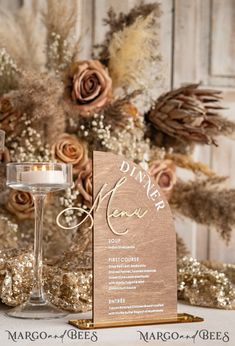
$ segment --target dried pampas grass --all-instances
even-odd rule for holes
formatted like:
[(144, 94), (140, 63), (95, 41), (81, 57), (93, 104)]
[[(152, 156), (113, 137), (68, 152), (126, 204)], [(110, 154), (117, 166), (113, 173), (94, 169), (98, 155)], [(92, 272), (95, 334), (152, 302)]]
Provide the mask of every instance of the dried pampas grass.
[(178, 153), (167, 153), (165, 156), (166, 159), (170, 159), (171, 160), (179, 167), (187, 169), (192, 171), (196, 174), (202, 173), (203, 174), (209, 177), (211, 177), (215, 176), (215, 174), (207, 165), (200, 162), (196, 162), (188, 155), (186, 155)]
[(140, 101), (139, 107), (143, 113), (151, 107), (154, 101), (162, 91), (164, 82), (162, 73), (163, 73), (162, 67), (163, 68), (161, 55), (159, 51), (159, 38), (157, 34), (158, 24), (154, 15), (154, 13), (152, 13), (146, 17), (138, 17), (133, 24), (116, 33), (114, 33), (108, 48), (109, 52), (109, 62), (108, 66), (110, 75), (112, 79), (114, 89), (122, 88), (128, 91), (140, 90), (143, 94), (136, 98)]
[[(30, 69), (40, 69), (45, 61), (45, 56), (43, 46), (44, 42), (42, 34), (38, 35), (38, 17), (36, 13), (36, 5), (32, 5), (31, 9), (23, 7), (14, 12), (4, 9), (0, 9), (0, 20), (1, 24), (0, 29), (0, 48), (5, 48), (7, 52), (16, 64), (18, 66), (23, 70)], [(37, 3), (34, 0), (33, 3)]]
[(156, 3), (145, 4), (142, 0), (140, 5), (134, 7), (127, 13), (120, 12), (118, 15), (113, 8), (110, 8), (107, 14), (107, 18), (104, 20), (104, 24), (108, 26), (108, 29), (105, 36), (104, 42), (95, 46), (98, 50), (98, 59), (101, 60), (104, 65), (108, 65), (109, 58), (109, 54), (108, 49), (109, 45), (114, 33), (121, 31), (126, 27), (130, 26), (135, 22), (137, 18), (141, 16), (141, 17), (145, 18), (152, 13), (154, 13), (155, 18), (159, 18), (161, 15), (160, 4), (156, 2)]
[(29, 72), (25, 72), (19, 80), (19, 89), (10, 95), (15, 108), (23, 114), (26, 114), (28, 119), (32, 122), (32, 127), (36, 129), (39, 133), (43, 134), (43, 140), (50, 144), (54, 143), (58, 135), (65, 130), (65, 115), (61, 104), (61, 100), (63, 91), (63, 85), (58, 80), (47, 74), (43, 73)]
[(178, 181), (174, 188), (172, 198), (171, 196), (170, 204), (173, 209), (184, 216), (190, 218), (200, 224), (215, 227), (223, 239), (228, 243), (230, 239), (232, 230), (235, 225), (235, 189), (227, 189), (222, 187), (221, 183), (227, 179), (223, 177), (212, 177), (202, 181), (198, 180), (188, 182)]
[(77, 19), (78, 6), (78, 2), (73, 0), (47, 0), (47, 7), (45, 11), (42, 11), (43, 22), (46, 28), (47, 32), (47, 67), (52, 70), (64, 70), (74, 57), (78, 54), (79, 48), (79, 40), (75, 38), (75, 31)]

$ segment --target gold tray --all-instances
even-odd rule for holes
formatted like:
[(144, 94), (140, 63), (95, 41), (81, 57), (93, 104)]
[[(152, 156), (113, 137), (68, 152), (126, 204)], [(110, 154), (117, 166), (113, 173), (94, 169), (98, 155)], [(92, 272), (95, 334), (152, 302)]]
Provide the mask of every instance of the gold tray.
[(164, 318), (152, 320), (127, 321), (121, 321), (117, 322), (113, 321), (100, 323), (94, 323), (92, 319), (90, 319), (70, 320), (69, 323), (70, 324), (80, 329), (92, 329), (111, 328), (136, 326), (147, 325), (163, 324), (184, 323), (200, 322), (204, 321), (204, 319), (200, 317), (195, 316), (185, 313), (179, 313), (176, 317), (168, 318)]

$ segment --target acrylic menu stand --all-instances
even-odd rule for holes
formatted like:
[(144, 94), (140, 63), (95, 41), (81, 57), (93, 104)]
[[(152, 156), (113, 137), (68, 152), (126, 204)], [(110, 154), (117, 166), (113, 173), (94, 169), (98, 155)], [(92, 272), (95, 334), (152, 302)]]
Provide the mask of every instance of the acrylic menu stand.
[(91, 320), (69, 320), (70, 324), (81, 329), (91, 329), (174, 323), (203, 322), (202, 318), (184, 313), (177, 314), (177, 305), (176, 237), (170, 208), (160, 189), (142, 168), (119, 156), (110, 153), (94, 152), (93, 157), (93, 205), (90, 215), (84, 214), (86, 219), (93, 223), (93, 315)]

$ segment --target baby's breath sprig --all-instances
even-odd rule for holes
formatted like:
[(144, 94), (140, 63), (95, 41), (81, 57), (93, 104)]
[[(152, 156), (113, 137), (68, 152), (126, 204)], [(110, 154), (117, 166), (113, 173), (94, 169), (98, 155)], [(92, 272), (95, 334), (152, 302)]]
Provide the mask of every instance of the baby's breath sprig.
[(111, 134), (111, 125), (109, 125), (105, 124), (104, 119), (104, 115), (95, 113), (91, 118), (82, 120), (78, 127), (78, 138), (82, 138), (88, 142), (91, 149), (92, 151), (93, 149), (100, 150), (106, 150), (107, 148), (107, 144), (110, 138)]
[(43, 143), (40, 133), (35, 129), (31, 125), (31, 120), (27, 119), (27, 115), (24, 113), (21, 120), (25, 123), (25, 128), (18, 137), (15, 137), (14, 134), (8, 136), (6, 140), (6, 144), (10, 152), (11, 157), (11, 161), (16, 162), (47, 162), (51, 161), (51, 154), (50, 150), (49, 145)]
[(75, 39), (72, 35), (70, 39), (71, 40), (64, 39), (58, 34), (54, 32), (51, 33), (50, 41), (47, 52), (48, 60), (47, 65), (50, 70), (54, 70), (55, 74), (59, 74), (61, 71), (65, 70), (72, 61), (73, 55), (74, 55), (72, 47), (73, 47), (72, 43)]
[(76, 188), (74, 184), (71, 188), (67, 189), (65, 195), (61, 196), (60, 199), (60, 204), (62, 208), (69, 209), (64, 212), (66, 227), (71, 227), (75, 225), (80, 221), (78, 221), (81, 217), (85, 217), (83, 212), (77, 209), (73, 209), (71, 208), (76, 207), (82, 209), (87, 209), (87, 206), (82, 203), (79, 197), (80, 195), (79, 191)]
[(15, 63), (11, 57), (8, 53), (5, 48), (1, 48), (0, 51), (0, 94), (3, 94), (8, 91), (14, 89), (17, 85), (17, 76), (20, 72), (20, 70)]

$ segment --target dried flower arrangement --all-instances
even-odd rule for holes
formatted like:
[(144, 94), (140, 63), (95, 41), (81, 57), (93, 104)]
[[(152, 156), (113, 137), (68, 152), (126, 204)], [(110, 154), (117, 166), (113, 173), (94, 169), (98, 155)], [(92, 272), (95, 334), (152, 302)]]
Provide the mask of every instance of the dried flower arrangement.
[[(37, 3), (33, 2), (31, 14), (23, 8), (14, 14), (1, 10), (0, 49), (0, 126), (6, 133), (6, 149), (1, 161), (58, 161), (73, 164), (74, 185), (63, 197), (59, 196), (49, 203), (53, 208), (46, 208), (45, 251), (47, 261), (44, 272), (47, 282), (47, 291), (53, 298), (55, 304), (71, 311), (89, 310), (91, 302), (91, 276), (89, 264), (84, 266), (84, 261), (91, 248), (91, 231), (85, 227), (68, 232), (59, 229), (55, 221), (57, 213), (68, 206), (82, 206), (87, 209), (91, 206), (92, 186), (92, 150), (111, 151), (131, 159), (145, 167), (165, 194), (175, 214), (179, 213), (202, 224), (215, 226), (224, 240), (229, 241), (231, 230), (235, 223), (235, 207), (234, 190), (225, 190), (220, 186), (224, 179), (219, 177), (202, 163), (193, 161), (190, 155), (195, 145), (216, 145), (216, 137), (220, 135), (228, 136), (235, 131), (235, 123), (227, 120), (220, 114), (222, 97), (219, 91), (204, 89), (197, 84), (187, 85), (163, 94), (164, 77), (162, 72), (164, 67), (159, 46), (159, 26), (161, 11), (158, 3), (139, 5), (126, 14), (115, 14), (113, 10), (108, 11), (107, 32), (104, 43), (94, 48), (95, 60), (79, 60), (79, 40), (74, 39), (77, 9), (75, 1), (65, 1), (47, 0), (47, 8), (41, 11), (37, 8)], [(1, 233), (1, 298), (4, 303), (15, 306), (25, 299), (30, 287), (32, 257), (30, 253), (33, 226), (32, 221), (33, 201), (28, 193), (3, 191), (1, 195), (0, 227)], [(181, 238), (177, 237), (179, 264), (179, 296), (193, 304), (231, 308), (235, 294), (227, 278), (218, 277), (218, 271), (187, 258), (188, 252)], [(193, 171), (197, 180), (186, 183), (176, 178), (176, 166)], [(187, 278), (188, 271), (199, 281), (198, 289), (201, 293), (202, 300), (195, 299), (195, 289)], [(79, 215), (69, 212), (65, 220), (70, 226), (78, 222)], [(210, 282), (217, 288), (214, 295), (205, 289)], [(44, 26), (45, 36), (38, 34), (37, 22)], [(211, 217), (205, 216), (205, 202), (209, 209)], [(56, 277), (56, 286), (50, 287), (52, 276)], [(18, 273), (19, 280), (14, 280), (13, 273)], [(78, 260), (83, 256), (82, 264)]]

